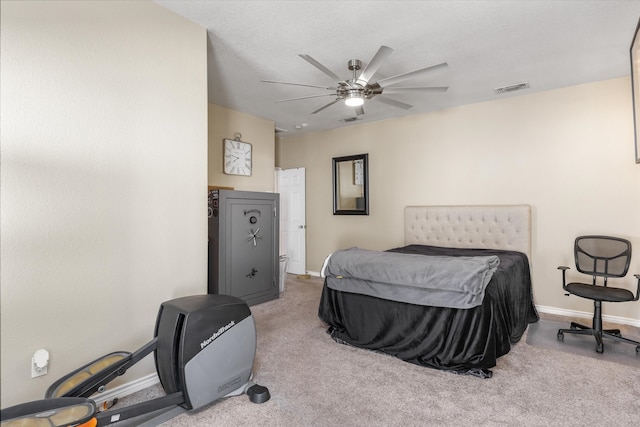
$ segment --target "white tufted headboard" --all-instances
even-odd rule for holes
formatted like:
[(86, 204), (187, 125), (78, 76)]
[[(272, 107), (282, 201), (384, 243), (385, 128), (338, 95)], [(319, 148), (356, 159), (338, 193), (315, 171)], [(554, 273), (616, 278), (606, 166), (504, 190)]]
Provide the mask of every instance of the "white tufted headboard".
[(405, 206), (405, 244), (420, 244), (436, 246), (467, 248), (483, 248), (513, 250), (525, 253), (531, 263), (531, 209), (529, 205), (471, 205), (467, 206)]

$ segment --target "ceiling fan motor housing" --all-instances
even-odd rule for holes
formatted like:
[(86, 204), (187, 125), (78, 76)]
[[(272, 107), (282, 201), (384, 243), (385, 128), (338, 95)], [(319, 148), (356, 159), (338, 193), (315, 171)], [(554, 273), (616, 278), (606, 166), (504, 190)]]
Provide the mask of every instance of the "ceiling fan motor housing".
[(348, 61), (348, 69), (352, 71), (357, 71), (361, 69), (362, 64), (361, 60), (356, 59), (352, 59)]

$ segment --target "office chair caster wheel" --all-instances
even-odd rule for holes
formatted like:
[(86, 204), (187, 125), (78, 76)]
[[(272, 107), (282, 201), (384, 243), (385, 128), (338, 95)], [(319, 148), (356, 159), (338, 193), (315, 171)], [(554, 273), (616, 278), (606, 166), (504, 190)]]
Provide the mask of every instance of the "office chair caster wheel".
[(604, 349), (604, 348), (603, 344), (600, 344), (596, 345), (596, 352), (600, 354), (602, 354)]
[(640, 353), (640, 346), (637, 346), (636, 349), (636, 353)]
[(558, 332), (557, 336), (557, 340), (562, 341), (564, 340), (564, 334), (562, 332)]

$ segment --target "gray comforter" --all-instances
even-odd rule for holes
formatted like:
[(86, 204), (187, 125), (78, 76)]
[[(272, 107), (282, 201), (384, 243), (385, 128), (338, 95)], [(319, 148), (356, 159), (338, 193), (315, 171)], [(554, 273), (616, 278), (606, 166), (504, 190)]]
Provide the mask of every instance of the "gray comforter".
[(480, 305), (484, 297), (485, 289), (500, 262), (497, 256), (460, 257), (432, 256), (366, 250), (357, 248), (352, 248), (335, 252), (328, 256), (323, 266), (321, 275), (326, 278), (327, 287), (340, 291), (362, 294), (397, 301), (423, 305), (466, 309)]

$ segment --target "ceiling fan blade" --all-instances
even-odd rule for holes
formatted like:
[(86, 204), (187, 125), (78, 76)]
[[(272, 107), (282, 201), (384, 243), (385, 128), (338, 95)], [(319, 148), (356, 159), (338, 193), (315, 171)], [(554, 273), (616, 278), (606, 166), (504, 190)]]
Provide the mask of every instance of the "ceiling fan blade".
[(408, 104), (395, 100), (379, 95), (378, 95), (371, 99), (374, 99), (378, 101), (395, 107), (407, 110), (409, 110), (413, 106)]
[(286, 102), (291, 101), (306, 99), (321, 97), (328, 96), (335, 96), (334, 92), (329, 94), (326, 94), (314, 95), (299, 97), (273, 101), (276, 103)]
[(383, 45), (379, 49), (369, 63), (365, 68), (357, 79), (356, 82), (364, 86), (367, 84), (387, 58), (390, 56), (394, 49)]
[(387, 87), (383, 89), (383, 93), (388, 94), (398, 93), (421, 92), (446, 92), (448, 89), (448, 87)]
[(341, 122), (346, 123), (347, 123), (355, 121), (362, 120), (362, 118), (357, 116), (352, 116), (354, 117), (350, 117), (338, 120)]
[(409, 78), (418, 76), (435, 70), (440, 68), (444, 68), (448, 67), (448, 63), (443, 63), (417, 70), (410, 72), (394, 76), (380, 80), (376, 83), (383, 87), (389, 86)]
[(337, 90), (337, 88), (333, 87), (328, 87), (315, 85), (303, 84), (295, 83), (283, 82), (268, 80), (261, 80), (262, 82), (278, 84), (289, 85), (299, 86), (308, 87), (318, 88), (330, 90)]
[(339, 77), (334, 73), (323, 65), (310, 56), (306, 54), (299, 54), (300, 57), (308, 62), (317, 68), (328, 76), (334, 81), (341, 81), (340, 77)]
[(337, 99), (329, 103), (314, 111), (310, 114), (315, 114), (331, 106), (341, 100), (341, 98), (337, 98)]

